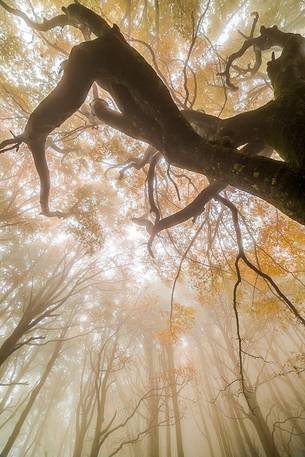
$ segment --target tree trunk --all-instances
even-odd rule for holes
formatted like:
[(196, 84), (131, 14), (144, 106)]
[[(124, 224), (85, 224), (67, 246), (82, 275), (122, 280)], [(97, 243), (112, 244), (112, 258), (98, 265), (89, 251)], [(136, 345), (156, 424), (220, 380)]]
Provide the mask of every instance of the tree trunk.
[(240, 428), (247, 444), (251, 457), (259, 457), (259, 452), (255, 447), (251, 439), (250, 435), (244, 422), (244, 419), (240, 418), (239, 417), (239, 412), (237, 408), (236, 402), (234, 399), (233, 404), (233, 409), (235, 417), (237, 417), (237, 420)]
[(182, 436), (181, 417), (176, 386), (175, 371), (175, 365), (174, 360), (173, 347), (171, 343), (166, 345), (168, 366), (170, 385), (172, 397), (173, 408), (175, 423), (176, 439), (177, 453), (177, 457), (184, 457), (183, 441)]
[[(222, 457), (233, 457), (231, 450), (231, 445), (228, 437), (225, 432), (225, 428), (222, 417), (221, 417), (216, 404), (211, 404), (211, 415), (214, 428), (217, 437), (220, 450)], [(207, 394), (209, 399), (212, 399), (214, 396), (210, 379), (208, 372), (204, 371), (203, 374), (204, 376), (203, 380), (206, 388)], [(206, 366), (207, 364), (205, 353), (200, 340), (200, 336), (196, 333), (195, 339), (201, 358), (202, 366)]]
[(25, 333), (26, 329), (27, 331), (27, 326), (22, 319), (18, 324), (11, 334), (3, 343), (0, 348), (0, 368), (4, 363), (15, 350), (17, 344), (20, 339)]
[(152, 396), (148, 400), (148, 425), (151, 426), (151, 430), (149, 433), (149, 438), (148, 451), (147, 453), (148, 457), (159, 457), (159, 427), (158, 423), (159, 419), (159, 400), (157, 388), (158, 386), (156, 379), (154, 357), (154, 350), (152, 340), (152, 336), (145, 333), (144, 336), (144, 347), (146, 358), (147, 368), (149, 383), (149, 390), (152, 390)]
[(205, 435), (208, 445), (210, 457), (215, 457), (215, 454), (212, 441), (211, 438), (211, 434), (207, 424), (207, 419), (204, 411), (202, 405), (202, 403), (199, 390), (197, 384), (196, 385), (195, 392), (196, 398), (196, 402), (198, 406), (200, 416), (202, 425), (203, 426)]
[(93, 440), (90, 453), (90, 457), (98, 457), (103, 441), (103, 436), (101, 436), (101, 431), (104, 420), (104, 416), (107, 398), (108, 382), (111, 374), (118, 342), (118, 337), (119, 333), (118, 332), (114, 338), (113, 345), (107, 362), (106, 369), (104, 369), (104, 375), (103, 380), (101, 383), (99, 378), (101, 369), (102, 369), (101, 362), (102, 353), (105, 349), (104, 347), (99, 355), (99, 359), (98, 366), (96, 369), (96, 382), (95, 380), (96, 390), (95, 388), (97, 405), (96, 418)]
[(270, 430), (267, 424), (263, 414), (259, 405), (256, 399), (256, 393), (248, 390), (246, 394), (249, 403), (252, 411), (249, 412), (249, 418), (254, 426), (258, 436), (259, 436), (262, 445), (266, 455), (266, 457), (280, 457), (280, 455), (275, 444)]
[[(52, 355), (46, 367), (40, 380), (36, 386), (32, 391), (27, 404), (16, 424), (1, 453), (1, 457), (7, 457), (15, 442), (26, 419), (36, 399), (45, 383), (56, 360), (58, 356), (63, 344), (63, 340), (59, 340), (56, 344)], [(60, 337), (63, 338), (63, 336)]]
[[(55, 384), (55, 386), (52, 390), (50, 395), (48, 396), (49, 400), (48, 403), (46, 410), (44, 412), (44, 416), (36, 431), (34, 441), (34, 445), (30, 455), (31, 457), (35, 457), (40, 454), (42, 453), (38, 451), (38, 448), (44, 435), (43, 436), (43, 431), (49, 417), (49, 414), (54, 404), (54, 400), (58, 389), (58, 384)], [(30, 450), (25, 448), (24, 448), (24, 449), (21, 453), (21, 455), (26, 455), (24, 454)], [(32, 433), (28, 435), (32, 435)]]

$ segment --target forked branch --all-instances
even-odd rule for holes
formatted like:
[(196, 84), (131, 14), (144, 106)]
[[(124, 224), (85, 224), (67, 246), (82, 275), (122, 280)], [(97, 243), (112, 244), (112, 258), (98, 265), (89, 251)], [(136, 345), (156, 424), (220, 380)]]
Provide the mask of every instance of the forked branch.
[(249, 72), (253, 75), (258, 71), (262, 62), (262, 51), (269, 49), (275, 46), (279, 46), (283, 48), (287, 42), (294, 34), (281, 32), (276, 26), (269, 28), (262, 26), (260, 30), (260, 36), (254, 38), (254, 33), (258, 18), (258, 13), (251, 13), (255, 16), (252, 27), (250, 37), (245, 40), (241, 48), (237, 51), (229, 56), (227, 63), (223, 72), (218, 74), (225, 77), (227, 86), (233, 90), (237, 90), (239, 88), (233, 84), (231, 80), (230, 70), (236, 60), (244, 55), (247, 50), (251, 47), (253, 47), (255, 55), (255, 62), (252, 68), (250, 64), (246, 70), (236, 67), (240, 73), (245, 74)]

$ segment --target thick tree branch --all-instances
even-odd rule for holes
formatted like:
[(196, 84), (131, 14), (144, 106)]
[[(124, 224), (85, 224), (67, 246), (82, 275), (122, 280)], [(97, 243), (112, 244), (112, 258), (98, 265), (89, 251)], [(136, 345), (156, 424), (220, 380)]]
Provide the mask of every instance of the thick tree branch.
[[(72, 49), (62, 79), (54, 90), (38, 106), (31, 115), (23, 135), (23, 139), (31, 149), (41, 181), (41, 204), (44, 213), (48, 214), (49, 177), (46, 165), (44, 145), (48, 134), (75, 112), (84, 101), (91, 86), (95, 81), (112, 95), (121, 113), (114, 113), (102, 108), (102, 118), (126, 133), (136, 133), (138, 119), (144, 119), (138, 130), (138, 137), (162, 152), (169, 163), (178, 167), (206, 175), (210, 178), (222, 180), (233, 186), (259, 197), (273, 205), (295, 220), (305, 224), (305, 202), (304, 193), (305, 181), (303, 164), (305, 147), (304, 122), (304, 110), (299, 109), (294, 120), (298, 130), (289, 125), (290, 132), (285, 132), (285, 142), (283, 150), (292, 149), (295, 155), (289, 164), (261, 157), (248, 157), (230, 147), (225, 147), (220, 143), (212, 144), (197, 134), (179, 110), (173, 101), (168, 90), (153, 69), (136, 50), (126, 42), (116, 26), (112, 28), (98, 15), (79, 4), (74, 4), (63, 10), (71, 23), (81, 24), (100, 37), (92, 41), (82, 43)], [(245, 130), (249, 136), (248, 142), (266, 137), (266, 143), (273, 147), (278, 141), (278, 133), (283, 127), (283, 112), (286, 120), (291, 114), (291, 92), (288, 96), (274, 101), (258, 110), (224, 121), (224, 131), (230, 131), (229, 125), (234, 122), (238, 123), (241, 131)], [(261, 28), (261, 36), (246, 43), (243, 50), (254, 44), (259, 45), (262, 50), (274, 45), (284, 46), (283, 56), (284, 62), (289, 61), (290, 49), (285, 46), (289, 40), (301, 49), (300, 36), (279, 31), (275, 26), (270, 29)], [(304, 81), (297, 78), (301, 63), (293, 73), (296, 81), (300, 107), (304, 105)], [(273, 81), (282, 81), (281, 60), (277, 59), (270, 68)], [(241, 138), (233, 138), (234, 147), (240, 142)], [(131, 117), (127, 127), (129, 112)], [(290, 72), (288, 68), (284, 76)]]

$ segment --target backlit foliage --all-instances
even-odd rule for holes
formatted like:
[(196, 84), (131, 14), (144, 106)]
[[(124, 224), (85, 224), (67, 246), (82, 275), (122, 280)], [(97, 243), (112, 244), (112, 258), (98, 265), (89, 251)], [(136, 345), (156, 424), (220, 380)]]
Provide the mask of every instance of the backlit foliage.
[[(143, 225), (133, 223), (132, 218), (152, 219), (145, 187), (148, 169), (125, 169), (127, 158), (144, 156), (146, 145), (115, 131), (92, 116), (89, 105), (93, 97), (92, 90), (83, 106), (50, 136), (47, 153), (52, 177), (52, 205), (70, 213), (66, 219), (46, 218), (40, 214), (38, 177), (26, 145), (0, 156), (1, 326), (0, 369), (0, 451), (13, 439), (12, 448), (0, 456), (110, 457), (114, 455), (125, 456), (170, 457), (169, 448), (177, 457), (208, 456), (301, 456), (304, 452), (304, 330), (269, 283), (243, 263), (239, 266), (242, 279), (237, 292), (240, 332), (238, 339), (232, 303), (236, 276), (237, 241), (230, 211), (213, 199), (198, 218), (160, 233), (152, 245), (153, 258), (146, 247), (150, 236)], [(251, 11), (259, 11), (259, 23), (269, 27), (275, 23), (285, 31), (305, 32), (304, 1), (212, 0), (202, 21), (185, 70), (184, 66), (195, 29), (208, 3), (195, 0), (119, 0), (89, 0), (82, 3), (118, 25), (127, 39), (152, 65), (154, 58), (177, 103), (184, 105), (187, 87), (189, 97), (186, 106), (225, 118), (260, 106), (274, 96), (265, 72), (270, 53), (263, 56), (263, 66), (255, 78), (239, 76), (239, 92), (226, 90), (223, 78), (218, 76), (227, 58), (243, 42), (239, 31), (248, 34), (252, 23)], [(42, 33), (31, 30), (22, 20), (6, 12), (0, 4), (0, 140), (21, 133), (32, 110), (59, 83), (61, 67), (73, 46), (84, 40), (80, 31), (70, 27)], [(224, 193), (238, 208), (244, 248), (250, 261), (273, 279), (302, 315), (305, 311), (305, 229), (262, 201), (230, 187)], [(156, 197), (163, 218), (185, 207), (208, 182), (203, 176), (171, 167), (162, 158), (157, 167), (158, 190)], [(69, 0), (11, 0), (11, 4), (38, 21), (56, 16)], [(18, 432), (18, 421), (34, 391), (36, 396)], [(253, 57), (250, 51), (238, 62), (245, 69)], [(238, 340), (242, 342), (243, 384), (241, 379)], [(111, 105), (109, 93), (100, 92)]]

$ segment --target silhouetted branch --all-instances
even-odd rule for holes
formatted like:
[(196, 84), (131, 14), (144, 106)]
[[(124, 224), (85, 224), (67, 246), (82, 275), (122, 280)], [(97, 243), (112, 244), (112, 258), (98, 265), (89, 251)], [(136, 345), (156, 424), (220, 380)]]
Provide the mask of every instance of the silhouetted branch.
[(230, 70), (235, 60), (243, 56), (250, 47), (254, 47), (255, 57), (255, 63), (252, 69), (249, 65), (248, 70), (243, 70), (238, 67), (238, 70), (242, 73), (252, 72), (250, 74), (255, 74), (261, 66), (261, 52), (275, 46), (279, 46), (284, 47), (293, 34), (282, 32), (275, 26), (271, 28), (265, 28), (263, 25), (260, 30), (261, 35), (255, 38), (253, 36), (258, 17), (258, 13), (253, 13), (255, 16), (250, 36), (243, 44), (239, 50), (229, 56), (224, 72), (218, 74), (225, 77), (227, 86), (234, 90), (238, 89), (231, 81)]
[(2, 0), (0, 0), (0, 4), (6, 11), (15, 16), (20, 18), (31, 28), (38, 31), (45, 32), (50, 30), (56, 27), (64, 27), (70, 23), (68, 18), (66, 14), (60, 15), (53, 18), (49, 20), (44, 19), (42, 23), (38, 23), (32, 20), (24, 13), (18, 9), (13, 8), (8, 5)]
[(243, 260), (245, 264), (259, 276), (266, 280), (270, 284), (277, 294), (280, 299), (286, 304), (289, 309), (295, 316), (299, 322), (305, 325), (305, 320), (300, 314), (296, 307), (293, 304), (279, 288), (277, 285), (269, 275), (263, 272), (250, 261), (246, 255), (244, 250), (241, 232), (239, 225), (238, 215), (238, 211), (236, 207), (233, 203), (219, 195), (214, 198), (219, 201), (230, 209), (232, 216), (234, 226), (237, 240), (238, 250), (238, 254), (237, 261)]

